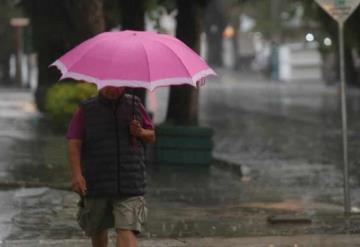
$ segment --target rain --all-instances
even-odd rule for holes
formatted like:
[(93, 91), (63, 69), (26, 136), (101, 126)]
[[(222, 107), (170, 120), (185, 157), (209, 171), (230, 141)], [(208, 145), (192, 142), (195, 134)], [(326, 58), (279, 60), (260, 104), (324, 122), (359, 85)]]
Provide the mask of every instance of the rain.
[[(66, 0), (62, 10), (54, 9), (54, 3), (35, 4), (29, 0), (13, 1), (0, 1), (0, 230), (0, 246), (89, 246), (90, 242), (76, 221), (79, 197), (71, 188), (71, 171), (68, 159), (66, 132), (72, 114), (84, 95), (88, 97), (94, 88), (76, 87), (79, 83), (69, 79), (60, 80), (60, 71), (48, 66), (63, 54), (83, 41), (103, 31), (144, 30), (169, 34), (179, 38), (202, 57), (217, 75), (206, 78), (196, 87), (189, 87), (192, 93), (185, 96), (191, 103), (175, 102), (173, 87), (162, 87), (139, 94), (154, 123), (157, 143), (146, 145), (146, 204), (149, 214), (144, 230), (139, 235), (139, 246), (295, 246), (359, 246), (360, 218), (360, 172), (358, 168), (360, 157), (360, 119), (358, 115), (360, 108), (360, 60), (356, 19), (360, 16), (357, 0), (324, 1), (244, 0), (211, 0), (190, 2), (147, 0), (143, 11), (142, 26), (124, 14), (124, 10), (141, 11), (115, 0), (80, 1), (76, 3)], [(345, 81), (341, 78), (338, 23), (342, 21), (345, 27)], [(165, 147), (165, 131), (170, 127), (180, 127), (180, 146), (174, 149), (175, 141), (171, 138), (170, 147)], [(326, 13), (320, 5), (331, 2), (337, 8), (349, 8), (345, 21), (335, 12)], [(346, 93), (347, 132), (343, 133), (342, 100)], [(115, 244), (116, 232), (110, 230), (110, 244)], [(53, 16), (33, 13), (47, 8)], [(184, 30), (197, 34), (195, 41), (187, 36)], [(344, 172), (344, 155), (348, 157), (348, 173)], [(190, 18), (183, 18), (189, 6), (193, 7)], [(344, 134), (347, 138), (347, 152), (343, 153)], [(94, 11), (94, 18), (90, 22), (85, 16)], [(54, 27), (60, 31), (47, 36), (42, 33), (48, 34)], [(57, 21), (55, 16), (62, 11), (64, 15)], [(72, 93), (61, 85), (71, 85)], [(70, 29), (67, 22), (79, 25)], [(195, 139), (185, 139), (195, 132)], [(182, 109), (177, 112), (168, 113), (172, 109)], [(342, 83), (346, 83), (346, 91), (342, 90)], [(71, 19), (80, 13), (85, 15)], [(83, 29), (84, 33), (74, 34)]]

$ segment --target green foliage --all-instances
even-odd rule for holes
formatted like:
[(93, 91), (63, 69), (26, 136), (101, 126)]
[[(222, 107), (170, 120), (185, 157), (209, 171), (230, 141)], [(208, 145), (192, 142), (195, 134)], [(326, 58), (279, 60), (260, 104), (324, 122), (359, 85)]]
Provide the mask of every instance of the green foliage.
[(61, 130), (65, 129), (74, 112), (78, 106), (79, 103), (83, 100), (96, 95), (97, 93), (96, 85), (85, 83), (63, 82), (59, 82), (50, 87), (47, 92), (46, 96), (45, 105), (45, 109), (49, 116), (55, 129), (59, 129)]

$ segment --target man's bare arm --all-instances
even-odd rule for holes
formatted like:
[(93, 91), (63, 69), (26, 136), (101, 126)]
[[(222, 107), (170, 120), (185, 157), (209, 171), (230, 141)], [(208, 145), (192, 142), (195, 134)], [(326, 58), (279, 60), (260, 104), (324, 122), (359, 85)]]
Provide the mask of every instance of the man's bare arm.
[(78, 139), (70, 139), (68, 142), (68, 154), (71, 171), (72, 177), (72, 187), (74, 191), (81, 195), (85, 195), (86, 191), (86, 182), (82, 174), (81, 167), (81, 154), (82, 140)]

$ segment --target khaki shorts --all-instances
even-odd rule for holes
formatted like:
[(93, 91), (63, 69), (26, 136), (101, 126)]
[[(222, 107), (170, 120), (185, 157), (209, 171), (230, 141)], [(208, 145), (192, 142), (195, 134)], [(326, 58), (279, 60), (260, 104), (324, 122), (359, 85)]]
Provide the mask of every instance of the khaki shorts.
[(85, 233), (89, 236), (96, 234), (104, 230), (111, 228), (126, 230), (132, 230), (137, 234), (141, 232), (143, 226), (146, 220), (147, 214), (147, 210), (144, 197), (142, 196), (134, 196), (136, 197), (116, 198), (81, 198), (78, 204), (79, 208), (77, 219), (79, 225)]

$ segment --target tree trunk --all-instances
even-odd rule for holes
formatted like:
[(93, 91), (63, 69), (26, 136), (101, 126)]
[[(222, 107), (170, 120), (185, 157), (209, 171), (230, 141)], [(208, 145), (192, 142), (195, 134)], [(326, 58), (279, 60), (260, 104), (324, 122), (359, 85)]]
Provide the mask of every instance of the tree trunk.
[[(184, 85), (180, 86), (172, 86), (170, 90), (169, 103), (167, 113), (166, 121), (176, 125), (198, 125), (198, 113), (199, 103), (198, 101), (199, 93), (198, 89), (188, 85)], [(199, 54), (200, 42), (201, 18), (201, 7), (197, 1), (190, 1), (176, 0), (178, 10), (176, 36), (195, 51)]]
[(223, 32), (226, 25), (223, 2), (219, 0), (213, 0), (207, 7), (205, 11), (204, 29), (206, 33), (208, 50), (207, 48), (207, 62), (212, 65), (217, 66), (223, 66), (222, 55), (222, 48)]
[(130, 29), (131, 30), (143, 31), (145, 26), (145, 22), (144, 18), (145, 14), (145, 1), (143, 0), (119, 0), (120, 4), (121, 12), (121, 22), (122, 30)]
[[(119, 3), (121, 11), (121, 22), (122, 30), (130, 30), (143, 31), (145, 28), (145, 1), (143, 0), (119, 0)], [(146, 90), (144, 89), (131, 89), (129, 93), (133, 93), (138, 96), (144, 105), (145, 105), (146, 94)]]
[(111, 31), (112, 29), (120, 26), (120, 12), (119, 3), (118, 1), (110, 0), (104, 0), (103, 5), (105, 24), (105, 30), (107, 31)]
[(104, 30), (103, 4), (102, 0), (79, 0), (75, 1), (71, 0), (23, 0), (22, 4), (30, 17), (33, 31), (33, 36), (35, 49), (38, 54), (39, 74), (38, 87), (35, 93), (36, 102), (40, 111), (44, 111), (44, 101), (47, 89), (60, 78), (59, 71), (53, 68), (49, 69), (48, 66), (67, 51), (83, 41)]

